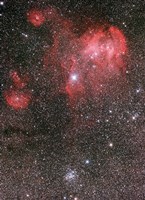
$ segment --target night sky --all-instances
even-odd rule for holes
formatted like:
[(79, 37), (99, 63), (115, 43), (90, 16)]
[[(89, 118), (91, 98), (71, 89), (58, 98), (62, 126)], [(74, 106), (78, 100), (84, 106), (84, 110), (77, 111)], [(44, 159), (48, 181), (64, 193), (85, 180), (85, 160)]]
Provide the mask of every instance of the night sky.
[(145, 200), (145, 194), (145, 0), (129, 0), (125, 1), (115, 0), (91, 0), (34, 0), (0, 0), (0, 18), (2, 19), (0, 79), (0, 200)]

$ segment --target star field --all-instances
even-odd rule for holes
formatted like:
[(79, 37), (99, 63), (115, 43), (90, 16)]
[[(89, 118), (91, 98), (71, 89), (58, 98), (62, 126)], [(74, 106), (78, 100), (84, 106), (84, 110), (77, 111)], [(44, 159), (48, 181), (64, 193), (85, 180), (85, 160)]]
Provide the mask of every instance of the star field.
[(0, 77), (0, 194), (0, 200), (132, 200), (145, 200), (145, 194), (145, 33), (145, 1), (128, 0), (124, 2), (118, 1), (105, 1), (73, 0), (64, 1), (38, 0), (20, 1), (0, 0), (0, 16), (2, 20), (2, 35)]

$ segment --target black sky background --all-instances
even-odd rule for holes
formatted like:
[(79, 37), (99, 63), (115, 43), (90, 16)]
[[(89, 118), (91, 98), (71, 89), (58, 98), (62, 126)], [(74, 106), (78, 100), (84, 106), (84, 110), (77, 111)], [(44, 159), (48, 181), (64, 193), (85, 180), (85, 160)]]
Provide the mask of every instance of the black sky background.
[[(0, 77), (0, 149), (0, 200), (14, 200), (18, 199), (43, 200), (47, 199), (54, 200), (58, 199), (89, 200), (143, 200), (145, 196), (145, 101), (145, 1), (105, 1), (91, 1), (87, 0), (83, 1), (41, 1), (7, 0), (2, 7), (2, 37), (1, 54)], [(96, 103), (90, 98), (86, 106), (81, 106), (76, 109), (76, 113), (71, 110), (69, 106), (69, 99), (67, 95), (62, 93), (52, 96), (51, 97), (52, 83), (49, 78), (50, 74), (42, 74), (41, 69), (43, 62), (42, 58), (48, 46), (53, 44), (51, 32), (51, 26), (45, 22), (44, 25), (38, 28), (34, 27), (27, 21), (26, 14), (30, 9), (35, 8), (43, 9), (50, 5), (56, 7), (64, 17), (72, 20), (80, 29), (82, 35), (88, 25), (81, 23), (89, 18), (94, 22), (104, 23), (105, 22), (116, 26), (122, 30), (126, 36), (129, 48), (127, 71), (126, 72), (126, 81), (124, 82), (119, 79), (120, 83), (112, 82), (105, 94), (97, 98)], [(28, 86), (33, 92), (33, 99), (31, 104), (26, 110), (16, 111), (9, 107), (6, 103), (2, 92), (12, 84), (7, 75), (11, 69), (19, 70), (21, 74), (29, 73), (31, 80)], [(91, 121), (96, 121), (95, 126), (91, 126)], [(25, 38), (23, 34), (28, 34), (28, 38)], [(86, 164), (86, 160), (89, 160), (89, 165)], [(113, 147), (108, 146), (113, 142)], [(57, 85), (53, 85), (53, 87), (57, 89)], [(111, 109), (112, 113), (108, 113)]]

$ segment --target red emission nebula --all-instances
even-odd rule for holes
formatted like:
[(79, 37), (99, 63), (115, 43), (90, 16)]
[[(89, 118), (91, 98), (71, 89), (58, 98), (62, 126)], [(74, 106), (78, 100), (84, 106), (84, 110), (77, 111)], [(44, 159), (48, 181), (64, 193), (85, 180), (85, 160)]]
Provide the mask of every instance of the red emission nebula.
[(6, 100), (7, 104), (16, 110), (23, 109), (27, 108), (30, 102), (31, 97), (31, 93), (30, 95), (29, 93), (17, 90), (10, 90), (6, 91), (4, 95)]
[(8, 90), (4, 92), (4, 97), (6, 101), (7, 104), (11, 107), (16, 110), (25, 109), (27, 108), (30, 103), (31, 99), (31, 92), (27, 89), (26, 89), (28, 81), (29, 80), (27, 76), (26, 75), (21, 77), (20, 76), (17, 71), (10, 71), (9, 76), (13, 84)]
[(31, 11), (27, 13), (27, 17), (29, 22), (33, 24), (35, 27), (39, 27), (40, 26), (44, 23), (45, 19), (45, 18), (42, 12), (38, 10), (31, 10)]
[[(74, 24), (68, 20), (63, 18), (55, 8), (49, 7), (43, 10), (39, 10), (35, 9), (28, 11), (27, 16), (28, 23), (37, 28), (41, 26), (48, 26), (49, 29), (49, 23), (46, 22), (51, 22), (53, 45), (45, 52), (44, 57), (44, 64), (42, 70), (50, 71), (53, 75), (53, 81), (57, 83), (60, 82), (58, 91), (53, 91), (56, 93), (62, 91), (68, 94), (71, 102), (76, 102), (82, 98), (86, 99), (88, 95), (94, 98), (101, 92), (105, 90), (105, 84), (108, 83), (110, 77), (114, 77), (121, 76), (125, 72), (126, 66), (125, 58), (127, 57), (128, 48), (127, 47), (126, 39), (122, 31), (117, 27), (110, 25), (100, 25), (88, 30), (80, 36), (74, 33), (75, 28), (75, 24)], [(7, 104), (15, 109), (23, 109), (27, 108), (31, 101), (31, 93), (23, 88), (27, 88), (27, 83), (31, 80), (18, 76), (17, 72), (12, 72), (10, 76), (12, 80), (15, 89), (6, 91), (4, 96), (6, 100)], [(61, 79), (64, 79), (64, 81), (60, 81), (60, 75), (61, 73)], [(60, 68), (60, 71), (55, 69)]]

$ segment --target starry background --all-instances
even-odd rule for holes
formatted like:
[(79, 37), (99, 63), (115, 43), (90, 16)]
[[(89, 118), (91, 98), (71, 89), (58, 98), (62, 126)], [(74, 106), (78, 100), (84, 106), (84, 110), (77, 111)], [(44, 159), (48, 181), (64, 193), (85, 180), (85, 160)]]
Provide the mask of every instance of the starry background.
[[(75, 0), (42, 1), (6, 0), (1, 0), (0, 2), (2, 25), (2, 36), (0, 75), (0, 175), (0, 200), (88, 200), (145, 200), (145, 1), (141, 0), (114, 1), (101, 0), (103, 1)], [(26, 16), (27, 11), (34, 7), (41, 9), (47, 8), (50, 4), (60, 10), (63, 16), (72, 20), (89, 18), (101, 22), (106, 21), (120, 28), (126, 35), (130, 52), (128, 58), (129, 62), (126, 71), (126, 81), (119, 79), (119, 83), (114, 81), (108, 85), (108, 89), (106, 93), (96, 98), (95, 101), (90, 98), (87, 105), (79, 105), (72, 111), (69, 106), (69, 100), (67, 95), (62, 93), (55, 93), (55, 95), (51, 96), (52, 87), (57, 88), (51, 81), (48, 74), (41, 73), (41, 66), (44, 64), (42, 58), (47, 48), (53, 44), (51, 32), (49, 25), (45, 23), (42, 27), (37, 28), (28, 23)], [(3, 91), (11, 85), (8, 74), (11, 69), (19, 70), (23, 74), (28, 72), (32, 80), (28, 86), (33, 94), (34, 98), (28, 109), (17, 111), (7, 105), (3, 96)], [(85, 25), (78, 20), (78, 26), (83, 30)]]

